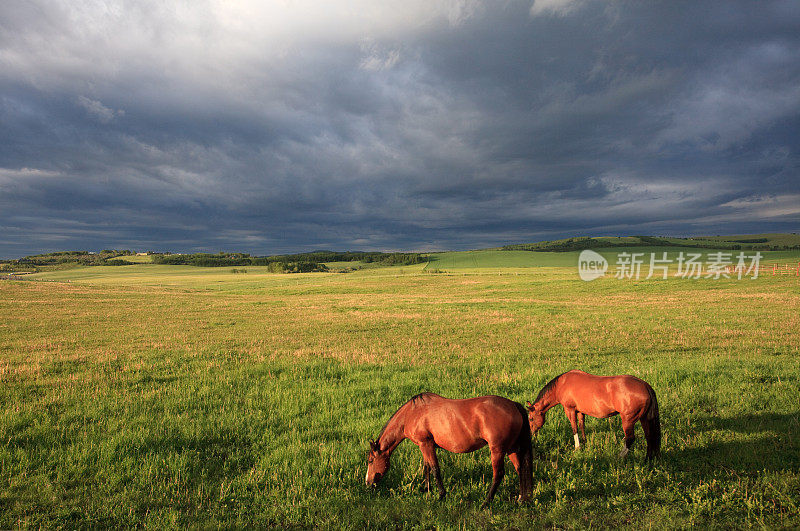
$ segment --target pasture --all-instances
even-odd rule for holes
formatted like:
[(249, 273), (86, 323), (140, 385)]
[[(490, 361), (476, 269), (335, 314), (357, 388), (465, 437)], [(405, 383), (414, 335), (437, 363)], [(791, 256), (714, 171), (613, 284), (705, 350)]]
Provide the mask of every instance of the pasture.
[[(448, 253), (429, 265), (369, 269), (348, 273), (270, 274), (265, 268), (247, 267), (247, 272), (150, 264), (72, 269), (31, 275), (32, 280), (0, 281), (0, 527), (208, 526), (365, 528), (717, 527), (799, 527), (800, 511), (800, 277), (784, 275), (747, 279), (578, 280), (572, 253), (503, 252), (502, 264), (481, 253)], [(658, 395), (664, 437), (661, 457), (652, 468), (645, 465), (642, 431), (628, 460), (620, 462), (620, 422), (586, 418), (587, 445), (577, 453), (562, 408), (553, 409), (534, 444), (533, 495), (530, 504), (516, 505), (517, 477), (510, 465), (490, 510), (479, 509), (491, 480), (488, 448), (462, 455), (439, 453), (447, 499), (421, 493), (420, 451), (408, 441), (399, 447), (379, 490), (364, 487), (368, 444), (396, 409), (414, 394), (429, 390), (453, 398), (495, 394), (525, 403), (552, 377), (574, 367), (600, 374), (634, 374), (651, 383)], [(798, 252), (772, 256), (798, 262)]]

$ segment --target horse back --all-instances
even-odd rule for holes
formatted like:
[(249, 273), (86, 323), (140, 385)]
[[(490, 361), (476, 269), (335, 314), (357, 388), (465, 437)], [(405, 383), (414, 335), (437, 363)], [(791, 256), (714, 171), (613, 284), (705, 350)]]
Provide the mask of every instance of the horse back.
[(407, 419), (407, 436), (415, 442), (432, 438), (437, 446), (456, 453), (471, 452), (485, 445), (507, 447), (516, 443), (523, 428), (527, 426), (526, 414), (522, 405), (502, 397), (492, 395), (466, 399), (448, 399), (434, 395), (416, 407), (414, 412)]
[(648, 383), (634, 376), (628, 375), (602, 376), (594, 375), (577, 370), (565, 373), (560, 383), (561, 402), (591, 416), (602, 418), (619, 413), (625, 415), (640, 410), (646, 409), (651, 399), (650, 387)]

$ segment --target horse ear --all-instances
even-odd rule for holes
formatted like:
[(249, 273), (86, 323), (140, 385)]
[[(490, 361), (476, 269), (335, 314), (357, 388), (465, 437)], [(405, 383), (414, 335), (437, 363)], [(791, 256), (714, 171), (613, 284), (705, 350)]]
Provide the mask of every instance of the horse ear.
[(379, 446), (377, 442), (374, 440), (370, 440), (369, 443), (372, 450), (375, 451), (379, 450)]
[(526, 402), (527, 408), (530, 411), (534, 410), (534, 408), (533, 404), (529, 401)]

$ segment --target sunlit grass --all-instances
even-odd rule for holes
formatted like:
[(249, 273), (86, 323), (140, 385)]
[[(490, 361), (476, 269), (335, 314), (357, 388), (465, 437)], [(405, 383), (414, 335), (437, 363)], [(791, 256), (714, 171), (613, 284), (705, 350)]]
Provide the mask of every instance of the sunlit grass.
[[(249, 266), (246, 273), (176, 266), (141, 265), (87, 268), (36, 275), (37, 281), (2, 281), (0, 289), (0, 526), (202, 526), (435, 527), (744, 526), (795, 527), (800, 524), (800, 424), (800, 279), (781, 275), (749, 280), (578, 280), (573, 267), (460, 269), (438, 275), (422, 272), (424, 265), (323, 274), (279, 275)], [(365, 446), (399, 405), (419, 391), (435, 391), (452, 398), (496, 393), (519, 401), (530, 400), (548, 379), (572, 367), (605, 374), (630, 373), (648, 380), (658, 392), (664, 435), (663, 457), (652, 469), (644, 465), (642, 433), (632, 460), (622, 463), (615, 458), (622, 440), (618, 421), (587, 420), (588, 443), (582, 452), (573, 452), (567, 420), (555, 409), (535, 443), (535, 498), (529, 506), (516, 506), (517, 479), (511, 466), (491, 512), (478, 510), (492, 475), (486, 450), (467, 455), (440, 454), (448, 499), (441, 504), (420, 492), (419, 450), (408, 442), (400, 447), (381, 489), (372, 493), (363, 488)]]

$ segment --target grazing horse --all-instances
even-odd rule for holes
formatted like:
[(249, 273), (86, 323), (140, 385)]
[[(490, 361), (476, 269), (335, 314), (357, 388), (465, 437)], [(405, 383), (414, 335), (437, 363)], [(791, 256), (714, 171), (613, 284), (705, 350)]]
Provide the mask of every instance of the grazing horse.
[(585, 442), (584, 415), (600, 418), (607, 418), (619, 414), (621, 418), (624, 435), (624, 447), (619, 456), (624, 458), (628, 453), (635, 440), (634, 426), (637, 421), (641, 422), (647, 443), (647, 459), (651, 460), (660, 453), (661, 433), (658, 405), (655, 392), (649, 384), (638, 378), (628, 375), (612, 376), (595, 376), (579, 370), (572, 370), (556, 377), (543, 387), (533, 404), (527, 402), (531, 432), (535, 434), (544, 424), (546, 411), (556, 405), (561, 403), (572, 428), (576, 449), (580, 449), (580, 439), (578, 435), (578, 423)]
[(409, 439), (420, 448), (423, 458), (424, 487), (430, 491), (430, 474), (432, 470), (439, 490), (439, 500), (443, 499), (446, 494), (440, 473), (436, 449), (441, 448), (454, 453), (468, 453), (488, 445), (491, 452), (493, 480), (483, 507), (489, 506), (504, 476), (504, 457), (508, 456), (518, 473), (520, 482), (520, 500), (527, 500), (532, 492), (532, 459), (531, 434), (524, 407), (520, 404), (498, 396), (488, 396), (466, 399), (447, 399), (433, 393), (423, 393), (413, 397), (395, 412), (384, 427), (377, 439), (370, 442), (366, 480), (367, 486), (375, 486), (389, 469), (391, 454), (404, 439)]

